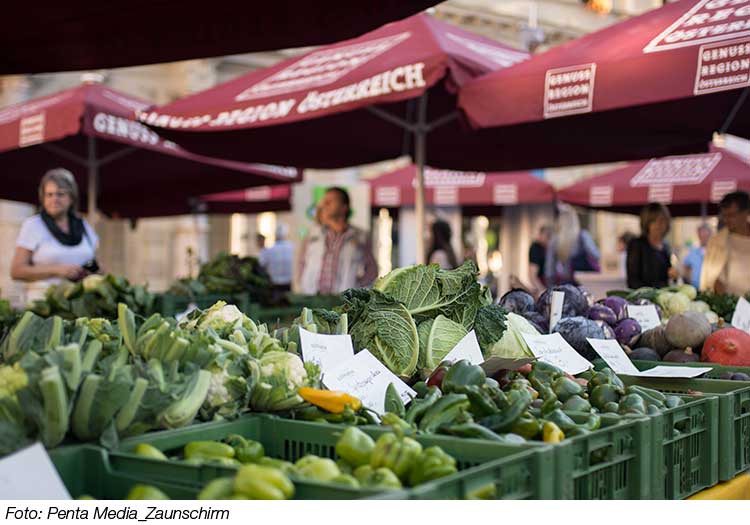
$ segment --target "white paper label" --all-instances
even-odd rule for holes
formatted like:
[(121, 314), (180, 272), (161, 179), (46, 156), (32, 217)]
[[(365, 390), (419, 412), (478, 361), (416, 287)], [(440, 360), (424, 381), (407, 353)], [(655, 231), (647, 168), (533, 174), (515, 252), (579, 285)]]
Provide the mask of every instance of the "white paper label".
[(313, 333), (300, 327), (300, 339), (302, 356), (304, 361), (316, 363), (321, 369), (323, 375), (338, 367), (343, 363), (355, 356), (352, 341), (350, 335), (346, 334), (342, 335), (332, 335)]
[(475, 332), (472, 330), (458, 342), (454, 348), (446, 355), (445, 360), (455, 362), (464, 359), (475, 365), (480, 365), (485, 361), (481, 351)]
[(664, 378), (694, 378), (713, 369), (709, 367), (698, 367), (676, 366), (668, 366), (660, 365), (648, 370), (639, 372), (639, 376), (643, 377)]
[(660, 326), (661, 324), (658, 313), (654, 305), (628, 305), (627, 308), (628, 316), (636, 320), (639, 324), (642, 330), (645, 331)]
[(615, 373), (630, 375), (639, 375), (639, 371), (627, 356), (619, 343), (615, 340), (608, 340), (587, 338), (587, 340), (595, 350)]
[(593, 367), (593, 365), (579, 354), (569, 345), (559, 333), (554, 333), (547, 335), (522, 334), (526, 342), (535, 356), (541, 361), (555, 366), (572, 375), (580, 373)]
[(0, 459), (0, 500), (67, 500), (72, 499), (45, 449), (39, 442), (12, 454)]
[(550, 316), (549, 329), (550, 334), (562, 317), (563, 311), (564, 300), (565, 296), (564, 292), (554, 291), (553, 290), (552, 295), (550, 311)]
[(627, 356), (617, 341), (613, 340), (587, 339), (594, 349), (603, 359), (615, 373), (620, 374), (643, 377), (662, 378), (689, 378), (696, 377), (711, 370), (711, 368), (703, 367), (670, 366), (660, 365), (645, 371), (639, 371)]
[(740, 297), (737, 303), (731, 322), (732, 326), (746, 332), (750, 332), (750, 303), (744, 297)]
[(362, 350), (353, 357), (328, 373), (324, 379), (325, 386), (332, 390), (342, 391), (359, 398), (364, 406), (382, 415), (385, 411), (385, 391), (392, 382), (405, 405), (417, 394), (367, 350)]

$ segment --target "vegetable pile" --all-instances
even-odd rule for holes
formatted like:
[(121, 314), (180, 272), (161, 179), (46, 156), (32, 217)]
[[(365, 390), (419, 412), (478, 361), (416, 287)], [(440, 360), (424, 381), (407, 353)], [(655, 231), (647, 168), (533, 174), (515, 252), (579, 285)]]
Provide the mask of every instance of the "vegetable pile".
[(46, 319), (27, 311), (2, 343), (0, 408), (0, 454), (9, 452), (23, 444), (27, 438), (39, 439), (49, 448), (57, 446), (67, 438), (83, 441), (99, 440), (111, 446), (119, 437), (135, 435), (154, 429), (179, 427), (189, 424), (197, 417), (202, 420), (233, 417), (249, 410), (271, 412), (291, 409), (306, 404), (297, 391), (302, 386), (318, 386), (320, 372), (315, 365), (305, 363), (269, 334), (265, 325), (258, 325), (233, 306), (219, 302), (206, 311), (195, 311), (179, 324), (173, 319), (154, 314), (146, 319), (136, 316), (125, 304), (119, 303), (117, 321), (100, 318), (80, 318), (73, 322), (54, 316)]
[(122, 276), (92, 274), (77, 282), (64, 282), (60, 284), (50, 286), (46, 291), (44, 300), (35, 300), (29, 310), (42, 317), (58, 316), (67, 320), (74, 320), (79, 317), (116, 319), (118, 303), (124, 303), (136, 314), (144, 316), (151, 314), (155, 309), (155, 296), (149, 293), (145, 287), (131, 284)]
[(248, 292), (253, 300), (263, 303), (269, 298), (270, 278), (260, 265), (256, 257), (242, 257), (221, 252), (214, 259), (201, 266), (197, 278), (184, 278), (177, 281), (169, 288), (169, 293), (176, 295), (192, 297), (209, 294), (228, 294)]

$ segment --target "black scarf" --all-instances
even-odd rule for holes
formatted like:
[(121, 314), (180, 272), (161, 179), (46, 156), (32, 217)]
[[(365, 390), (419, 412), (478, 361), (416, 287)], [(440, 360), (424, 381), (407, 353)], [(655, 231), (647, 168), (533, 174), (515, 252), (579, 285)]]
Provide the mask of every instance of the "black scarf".
[(85, 234), (83, 220), (76, 216), (71, 209), (68, 213), (69, 233), (63, 232), (52, 217), (42, 208), (40, 215), (46, 226), (52, 235), (62, 244), (66, 246), (76, 246), (81, 243), (83, 235)]

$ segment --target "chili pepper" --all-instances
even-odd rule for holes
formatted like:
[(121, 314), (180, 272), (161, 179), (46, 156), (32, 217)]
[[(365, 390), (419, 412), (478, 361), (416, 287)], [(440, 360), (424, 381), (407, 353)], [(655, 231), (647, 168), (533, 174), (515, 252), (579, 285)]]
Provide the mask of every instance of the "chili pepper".
[(621, 414), (646, 414), (647, 407), (643, 397), (637, 394), (627, 394), (620, 399), (618, 412)]
[(518, 419), (511, 429), (511, 432), (519, 435), (528, 440), (532, 440), (542, 432), (542, 423), (535, 417), (527, 412)]
[(375, 445), (374, 439), (361, 430), (355, 427), (347, 427), (338, 440), (335, 447), (336, 454), (348, 463), (357, 468), (362, 465), (369, 464)]
[(414, 486), (436, 479), (450, 475), (457, 472), (456, 461), (453, 457), (449, 455), (441, 448), (437, 446), (432, 446), (424, 450), (417, 459), (409, 477), (409, 485)]
[(482, 439), (501, 442), (502, 440), (499, 435), (485, 427), (474, 422), (467, 422), (463, 423), (458, 423), (442, 427), (440, 431), (450, 435), (466, 438)]
[(584, 391), (583, 387), (568, 377), (563, 376), (554, 380), (552, 384), (552, 389), (559, 400), (564, 403), (567, 400), (574, 395), (581, 395)]
[(338, 414), (343, 412), (348, 405), (353, 411), (358, 411), (362, 405), (359, 399), (344, 392), (326, 390), (322, 390), (306, 387), (299, 387), (298, 392), (299, 396), (306, 401), (331, 413)]
[(544, 423), (543, 430), (543, 441), (546, 443), (558, 443), (565, 439), (565, 433), (553, 422), (549, 421)]
[(333, 459), (323, 458), (312, 455), (306, 455), (295, 463), (296, 472), (302, 477), (316, 481), (327, 482), (342, 474)]
[(416, 459), (422, 451), (422, 445), (410, 437), (398, 437), (391, 433), (381, 435), (376, 442), (371, 458), (370, 465), (376, 469), (384, 467), (389, 469), (398, 476), (398, 478), (405, 481), (408, 477), (415, 463)]
[(492, 500), (496, 499), (497, 495), (497, 487), (495, 483), (488, 483), (465, 494), (465, 500)]
[(504, 411), (485, 418), (479, 421), (480, 424), (497, 433), (508, 432), (520, 418), (522, 414), (528, 410), (532, 401), (529, 399), (520, 397), (511, 403), (510, 407)]
[(610, 412), (600, 413), (599, 415), (601, 422), (601, 426), (605, 428), (611, 426), (616, 425), (622, 422), (622, 417), (615, 412)]
[(284, 472), (278, 469), (254, 464), (249, 464), (240, 467), (234, 480), (234, 489), (235, 493), (246, 496), (251, 499), (276, 500), (290, 499), (294, 493), (294, 485)]
[(425, 413), (442, 395), (440, 389), (436, 386), (430, 386), (422, 398), (415, 399), (410, 405), (405, 415), (405, 421), (411, 425), (416, 425)]
[(468, 360), (459, 360), (450, 367), (443, 378), (442, 385), (442, 391), (447, 394), (454, 392), (461, 392), (461, 387), (470, 386), (480, 386), (484, 385), (486, 379), (486, 375), (483, 369), (479, 366), (471, 364)]
[(566, 434), (571, 431), (577, 426), (574, 420), (572, 419), (560, 409), (557, 409), (546, 415), (545, 417), (547, 421), (554, 423)]
[(404, 404), (394, 384), (390, 383), (386, 389), (384, 407), (386, 412), (389, 412), (394, 414), (401, 418), (403, 418), (405, 414), (405, 409)]
[(199, 493), (197, 497), (198, 500), (219, 500), (228, 498), (234, 494), (234, 478), (230, 477), (226, 477), (224, 478), (217, 478), (208, 483)]
[(648, 407), (652, 405), (658, 408), (665, 408), (664, 400), (666, 402), (666, 396), (659, 391), (644, 388), (633, 385), (628, 387), (626, 390), (626, 394), (636, 394), (643, 398)]
[(235, 454), (235, 458), (242, 463), (255, 463), (266, 454), (263, 445), (259, 442), (247, 439), (242, 436), (235, 434), (225, 437), (225, 442), (234, 448)]
[(386, 426), (390, 426), (397, 435), (411, 435), (416, 431), (412, 426), (397, 415), (390, 412), (388, 412), (381, 417), (381, 425)]
[(589, 400), (592, 406), (600, 410), (602, 410), (607, 403), (612, 402), (619, 402), (620, 398), (622, 394), (622, 390), (611, 384), (602, 384), (595, 387), (592, 391), (589, 397)]
[(562, 403), (553, 395), (553, 396), (544, 401), (540, 408), (540, 412), (542, 416), (546, 416), (549, 413), (561, 407)]
[(543, 383), (537, 378), (533, 378), (529, 380), (531, 385), (538, 393), (543, 400), (547, 400), (552, 397), (557, 398), (555, 393), (549, 384)]
[(167, 461), (168, 459), (161, 450), (149, 444), (145, 443), (140, 443), (135, 447), (133, 451), (136, 455), (147, 458), (159, 460)]
[(470, 405), (468, 398), (465, 394), (449, 394), (442, 397), (437, 401), (426, 411), (419, 424), (419, 429), (424, 432), (431, 433), (437, 430), (440, 426), (450, 423), (456, 419), (460, 413), (468, 409)]
[(470, 409), (473, 414), (478, 417), (484, 417), (499, 412), (499, 409), (488, 392), (483, 384), (483, 387), (471, 386), (462, 387), (462, 392), (466, 394), (470, 402)]
[(193, 441), (186, 444), (184, 448), (184, 458), (189, 459), (197, 457), (205, 459), (218, 458), (234, 458), (235, 454), (234, 448), (227, 444), (214, 441)]
[(590, 391), (597, 386), (602, 385), (613, 385), (622, 389), (624, 389), (624, 385), (618, 376), (609, 368), (602, 369), (604, 370), (596, 372), (588, 382), (588, 387)]

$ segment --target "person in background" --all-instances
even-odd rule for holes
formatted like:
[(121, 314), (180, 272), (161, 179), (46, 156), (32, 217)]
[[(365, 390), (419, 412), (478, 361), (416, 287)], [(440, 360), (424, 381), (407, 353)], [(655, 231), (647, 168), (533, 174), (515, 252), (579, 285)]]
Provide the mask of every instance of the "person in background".
[(701, 224), (697, 230), (699, 242), (698, 246), (692, 247), (683, 261), (683, 277), (686, 282), (692, 284), (696, 289), (700, 289), (700, 285), (702, 266), (707, 245), (712, 233), (711, 227), (706, 224)]
[(627, 251), (629, 244), (635, 236), (632, 232), (626, 231), (618, 238), (617, 245), (617, 250), (620, 257), (619, 268), (620, 268), (621, 276), (626, 277), (627, 275)]
[(531, 293), (536, 296), (542, 292), (546, 287), (545, 278), (546, 251), (553, 231), (549, 225), (542, 225), (538, 231), (537, 236), (530, 246), (528, 255), (529, 263), (529, 271), (532, 288)]
[(643, 208), (640, 215), (641, 231), (641, 236), (631, 240), (628, 246), (627, 257), (627, 284), (629, 288), (651, 287), (658, 288), (669, 286), (669, 280), (678, 278), (678, 273), (671, 263), (671, 249), (665, 239), (671, 224), (671, 217), (668, 209), (660, 203), (651, 203)]
[(574, 208), (566, 203), (558, 203), (555, 211), (556, 221), (553, 234), (547, 248), (545, 264), (545, 284), (549, 286), (565, 284), (579, 285), (574, 276), (576, 271), (598, 271), (599, 251), (589, 232), (581, 228), (578, 216)]
[(283, 223), (279, 223), (276, 228), (276, 242), (272, 247), (263, 249), (260, 253), (259, 258), (259, 263), (269, 275), (274, 288), (274, 292), (279, 293), (289, 292), (291, 289), (291, 284), (293, 272), (293, 244), (287, 239), (289, 231), (288, 226)]
[(454, 269), (459, 265), (451, 244), (452, 233), (450, 225), (446, 222), (441, 220), (437, 220), (432, 224), (431, 231), (431, 247), (427, 255), (427, 260), (429, 264), (437, 264), (443, 269)]
[(262, 252), (265, 248), (265, 243), (266, 239), (264, 235), (260, 233), (257, 233), (255, 237), (256, 243), (256, 248), (258, 251), (258, 253)]
[(40, 211), (23, 222), (16, 243), (15, 251), (11, 264), (10, 274), (13, 279), (27, 282), (27, 301), (43, 299), (47, 288), (65, 279), (73, 281), (79, 280), (91, 273), (99, 271), (96, 261), (96, 251), (99, 240), (97, 235), (88, 222), (77, 215), (78, 189), (74, 177), (70, 171), (60, 168), (49, 171), (43, 176), (39, 186)]
[(312, 229), (302, 246), (297, 275), (300, 291), (305, 294), (336, 294), (351, 288), (371, 286), (377, 276), (377, 265), (373, 255), (369, 235), (365, 232), (349, 224), (351, 213), (350, 197), (345, 189), (337, 187), (331, 187), (325, 192), (316, 209), (316, 216), (320, 227)]
[(743, 295), (750, 291), (750, 278), (748, 271), (750, 263), (750, 196), (745, 191), (737, 191), (726, 195), (719, 204), (720, 223), (725, 226), (708, 241), (703, 262), (700, 283), (703, 290), (711, 290), (721, 294), (728, 293), (738, 295)]

